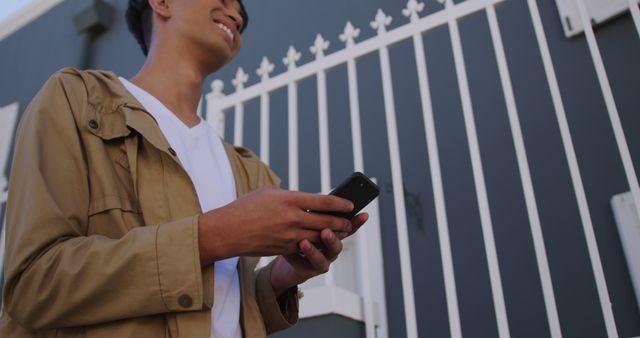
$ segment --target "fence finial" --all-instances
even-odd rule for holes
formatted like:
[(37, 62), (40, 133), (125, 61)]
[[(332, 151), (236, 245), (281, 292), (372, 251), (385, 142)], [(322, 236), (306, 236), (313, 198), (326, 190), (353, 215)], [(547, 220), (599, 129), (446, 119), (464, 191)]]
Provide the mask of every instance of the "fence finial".
[(383, 9), (379, 9), (373, 22), (370, 23), (372, 28), (376, 30), (378, 34), (382, 34), (386, 32), (386, 27), (390, 25), (392, 21), (392, 17), (391, 16), (387, 16), (382, 10)]
[(323, 57), (324, 57), (324, 51), (329, 48), (330, 42), (325, 40), (322, 36), (322, 35), (318, 34), (315, 41), (313, 46), (310, 47), (310, 51), (315, 55), (317, 59)]
[(217, 99), (224, 97), (223, 91), (224, 89), (224, 82), (221, 80), (214, 80), (211, 84), (211, 89), (212, 93), (211, 93), (214, 98), (219, 98)]
[(407, 8), (402, 11), (403, 15), (409, 18), (411, 22), (416, 22), (419, 18), (418, 13), (422, 12), (424, 9), (425, 5), (423, 2), (419, 2), (416, 0), (409, 0), (407, 4)]
[(240, 91), (240, 90), (244, 89), (244, 84), (248, 81), (249, 75), (245, 73), (245, 72), (242, 67), (239, 67), (235, 77), (236, 78), (232, 80), (232, 84), (236, 87), (236, 91)]
[(283, 58), (283, 63), (287, 66), (289, 70), (296, 68), (296, 62), (300, 61), (301, 56), (301, 52), (300, 54), (293, 46), (290, 46), (286, 56), (287, 57)]
[(354, 39), (358, 37), (360, 33), (360, 29), (354, 28), (354, 27), (351, 22), (347, 22), (343, 33), (339, 37), (342, 42), (346, 43), (347, 47), (353, 46), (355, 43)]
[(269, 77), (270, 73), (273, 72), (275, 65), (269, 61), (267, 57), (263, 57), (260, 67), (256, 70), (257, 75), (261, 77), (261, 81), (266, 81)]

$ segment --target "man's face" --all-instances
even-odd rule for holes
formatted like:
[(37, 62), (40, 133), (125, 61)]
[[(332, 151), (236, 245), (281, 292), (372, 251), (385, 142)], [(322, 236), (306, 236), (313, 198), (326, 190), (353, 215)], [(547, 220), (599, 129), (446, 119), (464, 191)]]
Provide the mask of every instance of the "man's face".
[(188, 41), (186, 45), (188, 50), (183, 51), (201, 55), (211, 62), (215, 62), (214, 67), (218, 68), (230, 61), (239, 51), (242, 46), (242, 39), (240, 33), (244, 24), (240, 13), (241, 7), (237, 0), (172, 0), (171, 5), (171, 17), (168, 22), (172, 30)]

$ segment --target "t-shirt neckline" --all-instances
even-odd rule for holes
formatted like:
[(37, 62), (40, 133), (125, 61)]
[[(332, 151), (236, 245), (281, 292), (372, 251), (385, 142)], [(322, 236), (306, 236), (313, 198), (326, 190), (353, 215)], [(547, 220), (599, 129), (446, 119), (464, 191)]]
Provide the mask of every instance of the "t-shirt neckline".
[[(155, 113), (166, 115), (171, 119), (184, 131), (190, 134), (194, 133), (199, 135), (202, 131), (207, 129), (203, 127), (206, 123), (202, 117), (198, 116), (199, 120), (199, 123), (191, 127), (190, 127), (177, 117), (176, 114), (167, 107), (157, 98), (144, 89), (140, 87), (128, 80), (122, 77), (119, 77), (120, 81), (125, 84), (136, 90), (142, 95), (153, 101), (154, 103), (163, 108), (161, 111)], [(148, 112), (153, 115), (155, 112)], [(124, 87), (128, 90), (127, 86)]]

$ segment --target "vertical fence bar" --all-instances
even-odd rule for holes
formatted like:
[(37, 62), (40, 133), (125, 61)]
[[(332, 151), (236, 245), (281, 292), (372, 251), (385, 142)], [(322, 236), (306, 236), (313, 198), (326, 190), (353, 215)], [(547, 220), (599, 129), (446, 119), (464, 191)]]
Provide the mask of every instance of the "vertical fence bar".
[[(235, 105), (234, 122), (234, 144), (239, 146), (243, 146), (243, 139), (244, 117), (244, 102), (239, 102)], [(236, 76), (232, 83), (236, 88), (236, 94), (244, 89), (244, 85), (248, 79), (248, 74), (246, 74), (242, 68), (239, 68), (237, 72)]]
[[(6, 212), (5, 210), (5, 215), (3, 215), (2, 222), (2, 227), (0, 230), (0, 268), (4, 269), (5, 244), (6, 230)], [(4, 313), (3, 312), (3, 301), (1, 304), (0, 302), (0, 314)], [(2, 205), (5, 203), (0, 203), (5, 209), (6, 211), (6, 205)], [(3, 276), (2, 272), (1, 274), (0, 272), (0, 276)]]
[[(613, 317), (606, 284), (600, 261), (597, 245), (594, 238), (590, 239), (588, 234), (593, 234), (593, 224), (589, 211), (588, 204), (570, 131), (556, 75), (538, 7), (535, 0), (527, 0), (531, 17), (533, 22), (535, 32), (538, 42), (545, 71), (558, 121), (564, 148), (568, 163), (574, 188), (584, 232), (587, 237), (587, 246), (593, 269), (597, 288), (601, 303), (602, 311), (606, 321)], [(614, 338), (619, 337), (615, 328), (615, 321), (606, 323), (608, 336)]]
[[(270, 129), (269, 131), (270, 113), (270, 99), (269, 92), (265, 92), (260, 95), (260, 159), (267, 165), (269, 165), (270, 156), (269, 151)], [(257, 75), (261, 77), (261, 82), (266, 82), (269, 78), (269, 74), (274, 70), (275, 64), (270, 63), (268, 59), (264, 56), (260, 68), (256, 71)], [(274, 256), (270, 256), (268, 257), (261, 257), (257, 267), (260, 268), (267, 266), (274, 258)]]
[(513, 89), (499, 26), (494, 6), (487, 6), (487, 15), (499, 71), (510, 123), (524, 195), (534, 246), (544, 299), (551, 337), (560, 338), (562, 335), (548, 262), (537, 204), (534, 190), (524, 141)]
[[(640, 188), (633, 163), (620, 118), (608, 77), (602, 58), (584, 2), (581, 0), (576, 0), (581, 21), (584, 27), (584, 31), (587, 42), (602, 91), (603, 96), (613, 129), (625, 172), (635, 204), (637, 214), (640, 215)], [(598, 285), (599, 285), (598, 291), (606, 325), (609, 336), (617, 335), (617, 331), (604, 274), (593, 227), (589, 227), (585, 229), (585, 234), (590, 251), (592, 264)]]
[(329, 138), (327, 102), (326, 75), (324, 71), (320, 71), (317, 75), (318, 97), (318, 109), (319, 134), (320, 156), (321, 188), (322, 193), (327, 193), (331, 190), (330, 169)]
[(206, 107), (207, 112), (206, 117), (207, 122), (214, 127), (220, 137), (224, 139), (225, 133), (225, 117), (223, 112), (219, 108), (217, 103), (224, 97), (223, 91), (224, 87), (223, 81), (219, 80), (214, 80), (211, 85), (211, 92), (205, 96), (207, 102)]
[[(265, 92), (260, 95), (260, 157), (263, 162), (268, 165), (270, 158), (269, 149), (270, 131), (269, 127), (270, 115), (270, 101), (269, 92)], [(261, 77), (261, 82), (263, 83), (268, 80), (271, 72), (273, 72), (275, 65), (270, 62), (265, 56), (262, 60), (260, 68), (256, 71), (257, 75)]]
[[(321, 189), (322, 193), (329, 193), (331, 189), (330, 160), (328, 116), (328, 101), (327, 94), (326, 73), (323, 68), (316, 73), (317, 84), (318, 114), (319, 136), (320, 158)], [(324, 40), (325, 39), (318, 33), (314, 45), (309, 49), (316, 57), (316, 62), (324, 58), (324, 52), (329, 46), (329, 42)], [(334, 286), (334, 277), (331, 269), (324, 276), (326, 286)]]
[(3, 173), (1, 174), (0, 175), (0, 204), (2, 204), (6, 202), (8, 197), (8, 193), (7, 191), (8, 185), (8, 181), (6, 177), (5, 178), (4, 173)]
[(637, 0), (627, 0), (627, 1), (629, 5), (629, 9), (635, 25), (637, 32), (640, 38), (640, 10), (638, 6)]
[[(443, 185), (435, 124), (432, 104), (424, 46), (421, 32), (416, 31), (412, 38), (414, 46), (423, 116), (433, 190), (442, 265), (450, 331), (450, 337), (462, 337), (462, 334), (452, 255)], [(424, 9), (424, 3), (419, 3), (415, 0), (410, 0), (403, 14), (409, 17), (412, 23), (416, 23), (418, 19), (418, 13)]]
[(235, 105), (234, 114), (234, 144), (238, 146), (243, 146), (243, 137), (244, 115), (244, 105), (241, 103)]
[[(407, 336), (407, 338), (418, 338), (412, 270), (404, 195), (404, 191), (396, 117), (391, 68), (388, 47), (385, 45), (379, 49), (380, 63), (382, 77), (384, 102), (391, 167), (395, 210), (398, 234), (401, 274)], [(371, 23), (372, 28), (377, 30), (379, 36), (386, 34), (386, 28), (391, 22), (391, 17), (386, 16), (382, 10), (378, 10), (375, 21)]]
[[(453, 17), (449, 22), (450, 32), (458, 83), (460, 92), (472, 166), (483, 235), (493, 299), (499, 335), (501, 338), (510, 336), (499, 266), (497, 255), (490, 211), (483, 171), (479, 143), (474, 119), (474, 115), (468, 81), (465, 66), (464, 57), (457, 20)], [(445, 7), (447, 11), (454, 7), (452, 0), (446, 0)]]
[(204, 96), (201, 96), (201, 97), (198, 103), (197, 111), (197, 115), (202, 118), (203, 117), (204, 109), (203, 110), (204, 104)]
[[(319, 140), (320, 154), (321, 192), (327, 193), (331, 190), (330, 169), (329, 138), (328, 119), (328, 110), (327, 106), (328, 102), (327, 93), (326, 74), (326, 70), (319, 70), (316, 76), (317, 80), (318, 110)], [(324, 52), (329, 46), (329, 42), (324, 40), (325, 39), (318, 33), (314, 44), (310, 49), (311, 52), (316, 55), (316, 62), (324, 58)]]
[[(289, 181), (289, 189), (295, 191), (299, 190), (299, 168), (298, 145), (298, 99), (297, 82), (293, 78), (288, 85), (288, 125), (289, 159), (289, 171), (288, 175)], [(295, 50), (293, 46), (291, 46), (288, 51), (287, 56), (283, 59), (283, 63), (287, 66), (289, 71), (290, 71), (296, 68), (296, 63), (301, 59), (301, 54)]]
[(288, 85), (288, 120), (289, 156), (289, 189), (295, 191), (299, 189), (299, 175), (298, 170), (299, 166), (298, 151), (298, 132), (297, 89), (297, 83), (292, 83)]
[(578, 5), (579, 13), (582, 22), (585, 26), (584, 31), (601, 88), (616, 140), (624, 168), (631, 191), (635, 201), (636, 211), (640, 216), (640, 187), (629, 149), (611, 87), (601, 54), (592, 28), (589, 19), (583, 0), (576, 0)]
[(12, 139), (16, 126), (19, 110), (19, 105), (17, 102), (0, 108), (0, 204), (6, 200), (6, 196), (4, 194), (6, 187), (7, 181), (5, 177), (5, 170), (9, 163), (9, 159), (12, 143)]
[[(349, 99), (350, 109), (350, 113), (352, 132), (352, 142), (353, 150), (354, 170), (362, 172), (364, 171), (364, 161), (360, 115), (358, 78), (357, 72), (356, 61), (354, 58), (349, 58), (347, 61)], [(347, 49), (352, 48), (355, 44), (354, 39), (358, 37), (360, 33), (360, 29), (354, 28), (350, 21), (345, 26), (344, 32), (340, 37), (341, 40), (346, 43)]]
[[(373, 300), (371, 281), (371, 268), (369, 262), (369, 249), (367, 235), (370, 230), (367, 226), (356, 233), (355, 243), (358, 256), (358, 267), (364, 307), (366, 338), (376, 338), (375, 319), (375, 306)], [(360, 172), (364, 172), (364, 165), (360, 116), (359, 93), (357, 78), (357, 73), (356, 62), (354, 58), (348, 58), (347, 63), (348, 83), (350, 110), (352, 142), (353, 150), (354, 171)], [(354, 28), (352, 24), (348, 22), (343, 33), (339, 37), (346, 45), (347, 50), (355, 44), (354, 39), (358, 37), (360, 33), (359, 29)]]
[[(5, 176), (5, 171), (9, 163), (9, 157), (12, 144), (12, 140), (15, 130), (19, 112), (19, 105), (17, 102), (0, 108), (0, 193), (0, 213), (4, 210), (4, 214), (2, 218), (2, 226), (0, 229), (0, 268), (2, 268), (4, 263), (6, 224), (6, 203), (8, 196), (8, 180)], [(2, 304), (0, 304), (0, 315), (3, 310)], [(2, 273), (0, 273), (1, 278)]]
[(260, 100), (260, 107), (261, 111), (260, 116), (260, 157), (263, 162), (268, 165), (270, 160), (269, 147), (269, 143), (270, 135), (269, 131), (270, 111), (270, 101), (268, 93), (262, 93)]

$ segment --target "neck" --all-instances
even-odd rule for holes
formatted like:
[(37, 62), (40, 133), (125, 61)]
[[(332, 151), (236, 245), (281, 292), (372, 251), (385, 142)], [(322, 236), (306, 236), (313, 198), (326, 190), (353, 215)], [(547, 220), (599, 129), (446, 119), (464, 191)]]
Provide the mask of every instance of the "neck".
[(155, 50), (151, 50), (141, 70), (132, 78), (131, 82), (148, 92), (160, 101), (184, 123), (190, 127), (197, 125), (200, 121), (197, 110), (201, 95), (203, 82), (207, 74), (199, 68), (197, 64), (188, 58), (174, 53), (159, 52)]

